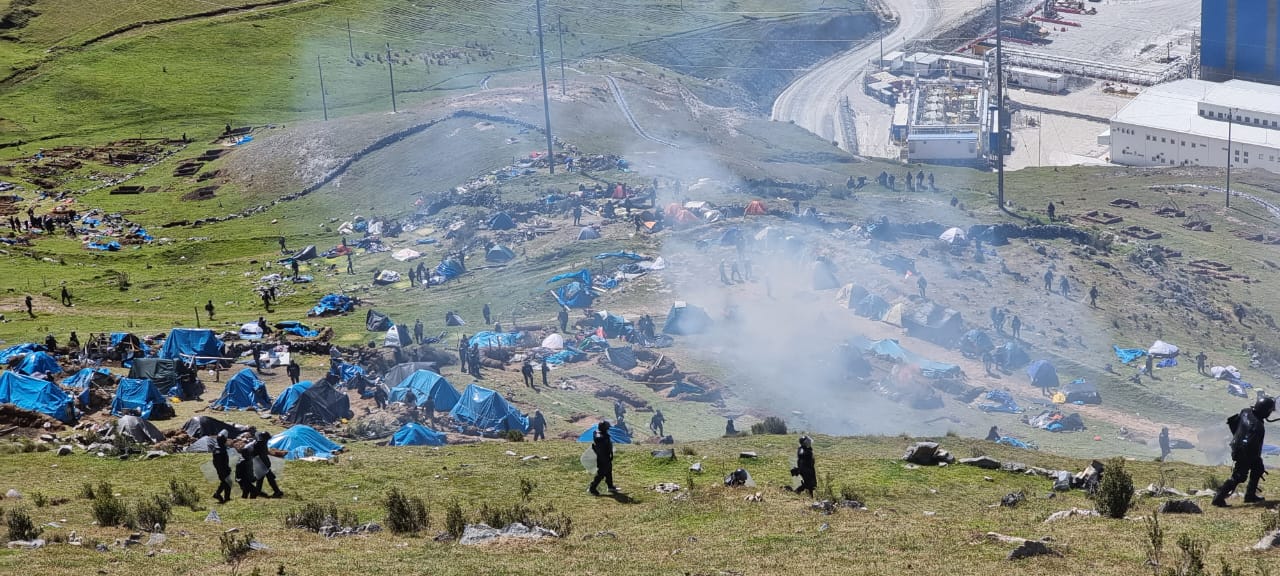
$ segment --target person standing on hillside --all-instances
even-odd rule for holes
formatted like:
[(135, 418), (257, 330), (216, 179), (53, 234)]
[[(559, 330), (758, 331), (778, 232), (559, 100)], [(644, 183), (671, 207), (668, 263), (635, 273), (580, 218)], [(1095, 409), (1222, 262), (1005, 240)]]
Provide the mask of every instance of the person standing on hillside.
[(283, 236), (278, 237), (278, 242), (281, 253), (287, 252), (286, 243), (286, 238)]
[(1166, 462), (1168, 457), (1171, 453), (1169, 429), (1163, 426), (1158, 438), (1158, 442), (1161, 451), (1160, 462)]
[(1226, 498), (1239, 484), (1248, 480), (1244, 501), (1248, 503), (1257, 503), (1265, 500), (1257, 494), (1258, 483), (1266, 472), (1261, 453), (1265, 436), (1265, 423), (1275, 408), (1275, 399), (1265, 397), (1257, 400), (1253, 407), (1247, 408), (1228, 419), (1228, 425), (1233, 435), (1230, 445), (1232, 458), (1234, 465), (1230, 478), (1223, 482), (1212, 502), (1216, 507), (1227, 507)]
[(291, 259), (290, 264), (292, 276), (294, 280), (298, 280), (300, 273), (300, 265), (296, 259)]
[(609, 421), (601, 421), (593, 435), (592, 450), (597, 460), (597, 471), (589, 487), (589, 493), (594, 496), (600, 496), (598, 489), (600, 482), (604, 481), (610, 493), (619, 492), (614, 483), (612, 467), (613, 463), (613, 443), (609, 433), (610, 425)]
[(560, 328), (560, 332), (566, 332), (569, 319), (569, 315), (567, 310), (562, 306), (557, 313), (557, 319), (559, 323)]
[(25, 295), (25, 307), (28, 314), (30, 318), (34, 319), (35, 317), (33, 310), (33, 301), (31, 295)]
[(1047, 269), (1043, 275), (1045, 291), (1052, 293), (1052, 284), (1054, 277), (1053, 271), (1051, 269)]
[(1096, 300), (1099, 295), (1099, 291), (1097, 285), (1095, 284), (1091, 286), (1088, 294), (1090, 298), (1090, 304), (1092, 308), (1097, 308)]
[(580, 226), (580, 224), (582, 213), (582, 205), (578, 203), (574, 205), (572, 212), (573, 220), (573, 226)]
[(651, 431), (660, 437), (665, 436), (664, 431), (665, 417), (660, 410), (657, 410), (651, 418), (649, 426)]
[(817, 487), (816, 470), (811, 438), (803, 435), (799, 440), (799, 446), (797, 450), (796, 467), (791, 470), (792, 476), (800, 476), (802, 482), (795, 492), (800, 493), (808, 492), (810, 498), (814, 497), (814, 491)]
[(1205, 372), (1205, 368), (1207, 359), (1207, 356), (1204, 351), (1200, 351), (1196, 357), (1195, 357), (1197, 365), (1197, 371), (1202, 374)]
[(548, 376), (549, 374), (549, 364), (545, 359), (541, 364), (541, 375), (542, 381), (544, 388), (549, 388)]
[(457, 350), (460, 364), (460, 369), (462, 374), (468, 374), (468, 356), (467, 335), (463, 334), (459, 339)]
[(207, 301), (207, 302), (204, 308), (207, 313), (208, 320), (213, 321), (215, 313), (215, 307), (211, 299)]
[(533, 433), (533, 441), (545, 440), (545, 431), (546, 421), (541, 411), (536, 409), (530, 421), (530, 426)]
[(1069, 298), (1069, 284), (1067, 276), (1064, 273), (1059, 279), (1059, 290), (1061, 294), (1064, 298)]
[(63, 306), (69, 307), (73, 306), (71, 294), (69, 292), (65, 284), (61, 288), (61, 302)]
[(416, 319), (415, 322), (414, 329), (413, 327), (415, 342), (419, 345), (423, 344), (424, 339), (424, 326), (421, 319)]
[(291, 382), (291, 385), (295, 385), (299, 383), (300, 379), (300, 365), (291, 357), (289, 363), (286, 368), (286, 372)]
[(348, 275), (353, 275), (355, 274), (354, 270), (352, 253), (349, 250), (346, 255), (346, 262), (347, 266), (346, 269)]
[(1047, 210), (1048, 217), (1051, 222), (1055, 220), (1056, 213), (1056, 209), (1055, 205), (1052, 201), (1048, 203)]
[(534, 388), (533, 368), (530, 360), (526, 359), (521, 366), (521, 372), (524, 385), (530, 388)]
[(1014, 315), (1011, 321), (1011, 334), (1014, 339), (1017, 340), (1020, 338), (1020, 330), (1022, 326), (1022, 321), (1018, 315)]
[(220, 430), (216, 438), (216, 443), (212, 453), (212, 462), (218, 481), (218, 486), (212, 498), (220, 503), (225, 503), (231, 499), (231, 484), (232, 470), (230, 466), (227, 442), (229, 433), (225, 430)]
[(484, 324), (491, 324), (491, 311), (489, 303), (486, 302), (482, 308), (482, 315), (484, 319)]
[(926, 291), (928, 283), (926, 279), (923, 275), (919, 275), (917, 281), (917, 286), (919, 291), (919, 295), (922, 299), (926, 298)]

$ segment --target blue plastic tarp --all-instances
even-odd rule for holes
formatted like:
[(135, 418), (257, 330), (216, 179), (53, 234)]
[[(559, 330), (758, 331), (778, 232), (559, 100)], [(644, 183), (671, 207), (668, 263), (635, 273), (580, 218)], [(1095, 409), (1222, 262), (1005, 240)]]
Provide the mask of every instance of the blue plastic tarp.
[(1171, 358), (1166, 358), (1156, 363), (1156, 367), (1161, 368), (1165, 368), (1174, 367), (1178, 365), (1177, 359), (1170, 357)]
[(72, 397), (54, 383), (8, 371), (0, 373), (0, 404), (13, 404), (22, 409), (44, 414), (69, 424), (74, 423), (74, 416), (69, 409), (72, 404)]
[(158, 356), (163, 359), (170, 359), (188, 363), (193, 362), (197, 365), (207, 365), (217, 363), (225, 354), (224, 345), (217, 337), (213, 330), (201, 329), (174, 328), (166, 338)]
[(1024, 441), (1011, 437), (1003, 436), (998, 439), (996, 443), (1024, 449), (1035, 449), (1035, 447)]
[(474, 384), (469, 384), (450, 413), (451, 417), (458, 421), (486, 431), (517, 430), (521, 432), (529, 432), (529, 419), (513, 407), (497, 392)]
[(709, 314), (701, 307), (684, 303), (678, 302), (670, 308), (662, 329), (663, 334), (676, 335), (686, 335), (697, 334), (705, 331), (712, 325), (713, 321)]
[(448, 444), (446, 434), (432, 430), (417, 423), (409, 422), (402, 426), (399, 430), (395, 432), (389, 444), (391, 446), (440, 446)]
[(136, 342), (143, 356), (150, 356), (151, 352), (150, 347), (141, 339), (127, 332), (114, 332), (110, 334), (110, 344), (113, 349), (122, 342), (129, 338), (131, 342)]
[(358, 376), (364, 376), (365, 372), (364, 368), (358, 365), (349, 364), (344, 362), (339, 365), (339, 371), (340, 381), (344, 383)]
[(987, 401), (979, 405), (980, 409), (986, 412), (999, 412), (1015, 414), (1023, 411), (1017, 404), (1012, 395), (1007, 390), (992, 390), (987, 393), (985, 397)]
[(18, 355), (44, 350), (43, 346), (33, 343), (23, 343), (0, 350), (0, 364), (8, 364), (9, 360)]
[[(609, 436), (615, 444), (632, 444), (632, 437), (620, 426), (611, 426), (608, 431)], [(578, 442), (593, 442), (594, 435), (598, 428), (599, 424), (597, 423), (585, 430), (578, 438)]]
[(447, 280), (455, 278), (461, 275), (465, 271), (460, 263), (454, 259), (450, 258), (442, 261), (435, 269), (436, 274), (443, 277)]
[(491, 331), (485, 331), (474, 334), (468, 341), (468, 345), (478, 346), (482, 348), (495, 347), (515, 347), (518, 343), (523, 333), (517, 332), (496, 333)]
[(321, 316), (329, 314), (339, 314), (351, 311), (354, 307), (354, 302), (350, 297), (338, 294), (329, 294), (321, 298), (316, 306), (312, 308), (309, 315), (314, 316)]
[(168, 405), (168, 399), (162, 395), (149, 379), (120, 378), (111, 406), (111, 415), (116, 416), (126, 415), (126, 411), (136, 411), (144, 419), (150, 419), (154, 407), (158, 405)]
[(227, 381), (221, 396), (211, 404), (212, 407), (222, 409), (245, 409), (257, 407), (266, 408), (270, 407), (272, 403), (267, 393), (265, 384), (259, 380), (252, 369), (245, 368)]
[(411, 390), (414, 396), (416, 405), (421, 407), (429, 398), (437, 411), (451, 411), (460, 398), (459, 394), (445, 378), (438, 373), (426, 370), (417, 370), (396, 385), (390, 391), (387, 399), (391, 402), (403, 402), (407, 392)]
[(282, 391), (272, 404), (270, 409), (270, 413), (280, 415), (286, 414), (293, 408), (301, 394), (312, 386), (314, 382), (308, 381), (302, 381), (289, 387)]
[(1049, 388), (1059, 386), (1059, 378), (1055, 367), (1046, 360), (1038, 360), (1028, 365), (1027, 372), (1031, 380), (1031, 385), (1042, 388)]
[(104, 251), (118, 251), (122, 248), (118, 241), (111, 241), (106, 243), (92, 242), (86, 244), (86, 247), (90, 249)]
[(543, 359), (544, 362), (550, 365), (555, 366), (581, 361), (587, 359), (587, 354), (573, 347), (567, 346), (564, 349)]
[(75, 389), (79, 391), (76, 395), (76, 399), (83, 405), (87, 406), (90, 398), (90, 387), (95, 375), (110, 376), (110, 371), (105, 368), (83, 368), (74, 374), (64, 379), (61, 383), (63, 387)]
[(962, 371), (958, 365), (934, 361), (904, 349), (896, 339), (884, 339), (875, 341), (859, 338), (852, 338), (848, 341), (851, 346), (855, 346), (866, 352), (870, 352), (879, 357), (888, 359), (898, 363), (913, 365), (919, 368), (922, 376), (932, 379), (940, 379), (958, 377)]
[(589, 270), (583, 269), (576, 272), (563, 273), (552, 277), (545, 283), (549, 284), (563, 280), (572, 279), (585, 285), (590, 286), (592, 283), (592, 276)]
[(342, 451), (343, 447), (329, 439), (315, 429), (305, 425), (295, 425), (277, 434), (269, 439), (267, 444), (269, 448), (286, 452), (285, 460), (292, 460), (309, 457), (331, 458), (334, 454)]
[(1141, 349), (1124, 349), (1113, 345), (1113, 348), (1117, 357), (1121, 362), (1126, 364), (1146, 355), (1146, 351)]
[(591, 306), (594, 298), (594, 295), (586, 285), (575, 281), (556, 289), (553, 293), (557, 301), (562, 305), (571, 308), (585, 308)]
[(59, 365), (54, 357), (46, 352), (40, 351), (27, 353), (22, 362), (17, 367), (17, 371), (26, 375), (42, 374), (53, 375), (61, 374), (63, 370)]

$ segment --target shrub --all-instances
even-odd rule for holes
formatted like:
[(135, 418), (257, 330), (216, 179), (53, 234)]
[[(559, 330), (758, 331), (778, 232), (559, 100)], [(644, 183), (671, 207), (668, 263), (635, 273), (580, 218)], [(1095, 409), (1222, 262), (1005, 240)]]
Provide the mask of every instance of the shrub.
[(682, 446), (680, 449), (680, 454), (687, 456), (696, 456), (697, 454), (696, 450), (690, 446)]
[(519, 489), (521, 502), (529, 502), (531, 499), (532, 492), (537, 488), (537, 483), (530, 479), (526, 478), (522, 478), (519, 480), (520, 484)]
[(1125, 469), (1123, 458), (1114, 458), (1105, 465), (1101, 481), (1096, 491), (1092, 496), (1099, 513), (1104, 516), (1116, 519), (1124, 518), (1132, 502), (1134, 494), (1134, 488), (1131, 476)]
[(572, 519), (565, 513), (557, 511), (554, 507), (549, 504), (537, 512), (537, 514), (532, 519), (532, 525), (541, 527), (552, 531), (562, 538), (568, 537), (572, 532)]
[(424, 501), (418, 497), (408, 497), (395, 487), (388, 492), (384, 505), (387, 515), (387, 522), (389, 530), (396, 534), (415, 534), (430, 526), (429, 511)]
[(1178, 557), (1175, 563), (1167, 572), (1173, 576), (1207, 576), (1204, 561), (1207, 551), (1207, 542), (1194, 538), (1188, 534), (1182, 534), (1177, 541)]
[(456, 500), (452, 500), (446, 505), (445, 514), (445, 526), (446, 532), (456, 540), (462, 536), (467, 520), (460, 503)]
[(509, 430), (504, 433), (503, 438), (510, 442), (523, 442), (524, 438), (524, 434), (520, 431), (516, 430)]
[(36, 526), (26, 511), (20, 508), (9, 509), (4, 515), (7, 525), (9, 541), (20, 540), (33, 540), (39, 537), (43, 529)]
[(481, 504), (478, 514), (482, 522), (492, 527), (499, 528), (518, 522), (527, 525), (532, 525), (531, 513), (528, 507), (522, 502), (506, 506), (490, 504), (486, 502)]
[(99, 525), (105, 527), (126, 525), (130, 523), (129, 513), (124, 502), (114, 494), (114, 490), (110, 483), (103, 481), (94, 491), (94, 497), (91, 506), (93, 516)]
[(328, 504), (309, 502), (287, 513), (284, 518), (284, 525), (289, 528), (299, 528), (317, 532), (327, 526), (337, 527), (354, 526), (359, 523), (355, 513), (349, 510), (340, 510), (333, 502)]
[(91, 482), (84, 482), (81, 487), (78, 497), (82, 499), (91, 500), (95, 500), (95, 495), (94, 488)]
[(220, 537), (220, 551), (226, 563), (233, 566), (233, 573), (235, 573), (239, 564), (252, 550), (252, 544), (254, 537), (253, 533), (249, 532), (242, 533), (232, 532), (223, 532)]
[(41, 492), (33, 492), (32, 495), (32, 500), (37, 508), (42, 508), (48, 505), (49, 501), (48, 497)]
[(200, 496), (197, 490), (193, 485), (186, 481), (182, 481), (172, 478), (169, 481), (169, 494), (171, 503), (178, 506), (183, 506), (187, 507), (193, 511), (197, 511), (201, 509), (199, 505), (200, 500)]
[(1221, 480), (1213, 474), (1206, 474), (1203, 485), (1203, 488), (1209, 490), (1218, 491), (1221, 486)]
[(163, 532), (172, 516), (172, 506), (169, 498), (159, 495), (154, 495), (136, 503), (133, 519), (140, 530)]
[(1147, 539), (1145, 543), (1147, 558), (1147, 564), (1152, 567), (1154, 575), (1159, 576), (1159, 571), (1163, 561), (1164, 531), (1160, 524), (1158, 509), (1153, 511), (1151, 516), (1145, 520), (1146, 535)]
[(768, 416), (761, 422), (751, 424), (751, 433), (755, 435), (761, 435), (770, 434), (783, 435), (787, 434), (787, 427), (785, 421), (774, 416)]
[(861, 496), (852, 485), (841, 485), (840, 494), (841, 501), (853, 501), (861, 503), (865, 503)]

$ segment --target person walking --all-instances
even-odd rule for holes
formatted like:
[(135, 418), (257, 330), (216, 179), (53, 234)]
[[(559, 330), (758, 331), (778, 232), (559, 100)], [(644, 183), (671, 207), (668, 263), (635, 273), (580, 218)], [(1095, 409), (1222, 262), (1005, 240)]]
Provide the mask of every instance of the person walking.
[(1097, 285), (1095, 284), (1091, 286), (1088, 294), (1090, 298), (1090, 304), (1092, 308), (1097, 308), (1096, 300), (1099, 295), (1099, 291)]
[(210, 298), (204, 307), (208, 317), (208, 320), (213, 321), (215, 313), (215, 306)]
[(1046, 270), (1043, 276), (1044, 284), (1044, 288), (1046, 292), (1052, 292), (1052, 284), (1054, 277), (1052, 270)]
[(1230, 444), (1232, 460), (1234, 464), (1231, 476), (1223, 482), (1212, 502), (1214, 506), (1227, 507), (1226, 497), (1232, 493), (1239, 484), (1248, 481), (1244, 498), (1245, 503), (1259, 503), (1265, 500), (1257, 494), (1258, 483), (1266, 472), (1261, 453), (1265, 436), (1265, 423), (1275, 408), (1275, 399), (1267, 397), (1257, 399), (1253, 406), (1228, 419), (1228, 424), (1233, 436)]
[(533, 441), (545, 440), (545, 430), (546, 422), (544, 417), (540, 410), (536, 410), (530, 421), (530, 426), (533, 433)]
[(1069, 298), (1069, 284), (1067, 276), (1064, 273), (1059, 279), (1059, 290), (1061, 294), (1064, 298)]
[(816, 470), (811, 438), (803, 435), (799, 440), (799, 446), (797, 450), (796, 467), (791, 471), (793, 476), (798, 476), (802, 479), (800, 485), (796, 490), (797, 494), (807, 492), (811, 499), (814, 495), (814, 491), (817, 487)]
[(352, 253), (347, 251), (346, 258), (346, 265), (347, 263), (346, 271), (348, 275), (353, 275), (355, 274), (354, 270)]
[(573, 217), (573, 226), (580, 226), (581, 219), (582, 213), (582, 206), (580, 203), (574, 205), (572, 213)]
[(624, 419), (626, 411), (625, 405), (620, 402), (619, 400), (615, 400), (613, 407), (615, 417), (618, 421), (620, 425)]
[(35, 317), (33, 310), (33, 301), (31, 295), (25, 295), (25, 304), (26, 310), (30, 318), (34, 319)]
[(421, 320), (416, 318), (414, 328), (414, 337), (415, 341), (418, 345), (422, 345), (424, 340), (424, 326)]
[(613, 477), (613, 443), (609, 433), (610, 425), (609, 421), (601, 421), (593, 434), (592, 449), (597, 461), (597, 471), (589, 487), (589, 493), (594, 496), (600, 496), (598, 489), (599, 484), (604, 481), (610, 493), (618, 493)]
[(254, 463), (255, 471), (255, 476), (257, 476), (257, 469), (260, 464), (266, 470), (258, 478), (255, 488), (261, 495), (264, 481), (268, 483), (273, 491), (269, 498), (280, 498), (284, 496), (277, 483), (274, 473), (271, 469), (271, 464), (268, 446), (268, 442), (271, 436), (268, 432), (264, 431), (258, 433), (257, 441), (253, 443), (253, 452), (254, 456), (258, 461)]
[(569, 319), (569, 315), (567, 310), (562, 306), (557, 313), (557, 319), (559, 323), (560, 329), (562, 333), (567, 331), (567, 326)]
[(549, 388), (548, 376), (550, 370), (548, 361), (547, 363), (545, 358), (541, 364), (541, 375), (542, 381), (544, 388)]
[(1011, 321), (1011, 334), (1014, 339), (1017, 340), (1020, 338), (1020, 330), (1022, 326), (1022, 322), (1018, 315), (1014, 315)]
[(290, 264), (293, 279), (296, 280), (299, 278), (300, 272), (300, 265), (296, 259), (291, 259)]
[(665, 417), (661, 411), (662, 410), (657, 410), (651, 418), (649, 425), (650, 430), (659, 437), (665, 437), (664, 431)]
[(218, 486), (212, 498), (220, 503), (225, 503), (231, 499), (232, 475), (227, 444), (228, 434), (227, 430), (220, 430), (216, 438), (216, 443), (212, 453), (212, 462), (218, 481)]
[(71, 295), (64, 284), (61, 288), (61, 302), (63, 306), (69, 307), (73, 306), (72, 299)]
[(923, 275), (919, 275), (917, 281), (917, 286), (919, 291), (919, 295), (922, 299), (926, 298), (926, 291), (928, 283), (926, 279)]
[(286, 372), (291, 382), (291, 385), (295, 385), (299, 383), (300, 379), (300, 365), (291, 357), (286, 369)]
[(491, 324), (491, 313), (490, 304), (486, 302), (482, 308), (482, 315), (484, 319), (484, 324)]
[(524, 385), (532, 389), (534, 387), (533, 368), (530, 360), (526, 359), (521, 366), (521, 372)]
[(236, 465), (234, 470), (235, 474), (235, 479), (241, 491), (241, 498), (248, 498), (255, 499), (261, 494), (255, 484), (254, 471), (254, 454), (251, 448), (252, 443), (238, 450), (239, 460)]
[(1171, 453), (1169, 429), (1163, 426), (1158, 438), (1159, 446), (1161, 451), (1160, 462), (1166, 462), (1168, 457)]

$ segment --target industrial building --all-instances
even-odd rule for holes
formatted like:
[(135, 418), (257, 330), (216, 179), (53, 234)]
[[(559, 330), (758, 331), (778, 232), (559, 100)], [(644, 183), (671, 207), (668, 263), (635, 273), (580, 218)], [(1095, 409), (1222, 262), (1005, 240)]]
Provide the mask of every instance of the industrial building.
[(1201, 21), (1201, 79), (1219, 81), (1239, 79), (1280, 85), (1280, 48), (1277, 41), (1277, 28), (1280, 24), (1280, 0), (1202, 0)]
[(983, 162), (985, 151), (984, 140), (987, 117), (987, 92), (982, 82), (972, 81), (939, 80), (917, 83), (911, 99), (910, 117), (906, 133), (907, 161), (964, 164), (976, 164)]
[(1229, 140), (1232, 167), (1257, 168), (1280, 173), (1280, 86), (1235, 80), (1219, 83), (1193, 79), (1185, 79), (1147, 88), (1111, 119), (1109, 132), (1101, 137), (1110, 145), (1110, 162), (1133, 166), (1226, 166)]

